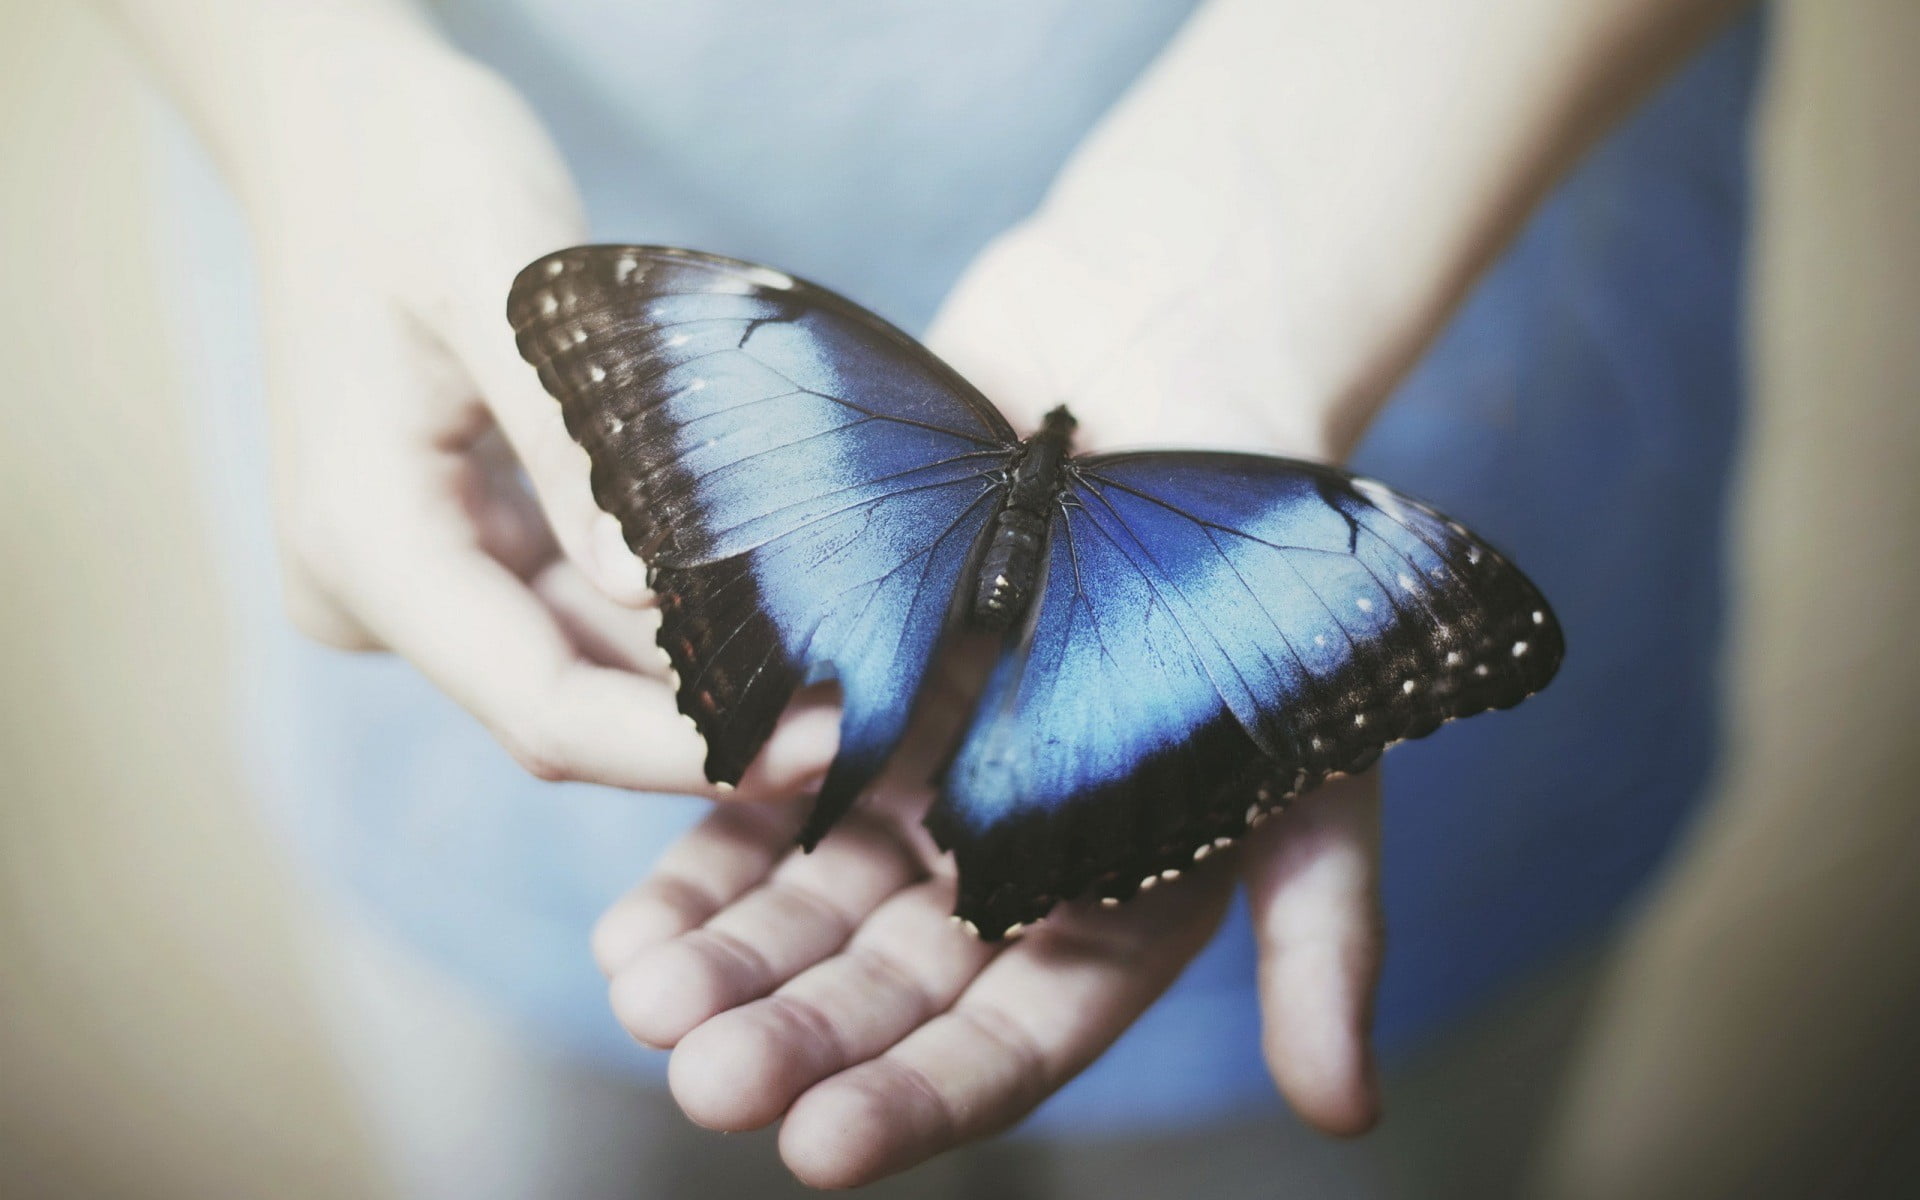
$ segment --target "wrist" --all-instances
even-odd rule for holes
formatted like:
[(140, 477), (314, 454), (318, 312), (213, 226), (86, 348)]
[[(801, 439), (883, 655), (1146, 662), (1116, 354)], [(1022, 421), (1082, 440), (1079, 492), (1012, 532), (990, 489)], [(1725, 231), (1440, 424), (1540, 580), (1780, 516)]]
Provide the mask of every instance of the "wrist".
[(1365, 299), (1340, 272), (1319, 272), (1278, 249), (1257, 222), (1242, 223), (1233, 238), (1207, 242), (1172, 235), (1156, 241), (1148, 254), (1132, 254), (1097, 235), (1100, 224), (1069, 206), (1049, 205), (984, 255), (979, 274), (991, 276), (994, 296), (1019, 298), (1021, 310), (1037, 318), (1029, 328), (1008, 331), (1032, 343), (1052, 364), (1032, 405), (1038, 411), (1065, 400), (1083, 417), (1083, 441), (1096, 450), (1154, 444), (1243, 450), (1338, 462), (1349, 454), (1394, 378), (1386, 320), (1331, 320), (1330, 312), (1361, 308)]

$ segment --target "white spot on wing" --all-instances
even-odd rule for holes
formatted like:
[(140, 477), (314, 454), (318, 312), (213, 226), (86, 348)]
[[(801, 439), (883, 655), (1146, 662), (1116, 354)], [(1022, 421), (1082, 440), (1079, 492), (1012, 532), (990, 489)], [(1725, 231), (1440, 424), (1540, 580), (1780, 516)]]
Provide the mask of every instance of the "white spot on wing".
[(791, 290), (796, 284), (792, 277), (770, 268), (755, 266), (743, 272), (747, 279), (761, 287), (778, 290)]
[(1373, 603), (1369, 598), (1363, 597), (1355, 599), (1355, 604), (1358, 609), (1363, 612), (1371, 612), (1373, 608)]
[(1389, 489), (1375, 480), (1364, 478), (1355, 478), (1352, 485), (1356, 491), (1377, 508), (1396, 521), (1405, 523), (1406, 519), (1405, 511), (1398, 497)]

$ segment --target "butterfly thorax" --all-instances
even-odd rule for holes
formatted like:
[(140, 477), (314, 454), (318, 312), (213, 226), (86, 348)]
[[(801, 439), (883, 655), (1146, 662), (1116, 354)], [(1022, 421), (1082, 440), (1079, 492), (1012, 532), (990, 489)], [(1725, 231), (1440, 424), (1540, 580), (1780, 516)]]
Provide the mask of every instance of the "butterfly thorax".
[(1023, 443), (1008, 469), (1006, 498), (990, 529), (974, 580), (971, 625), (986, 632), (1002, 632), (1018, 620), (1030, 605), (1042, 564), (1051, 509), (1063, 484), (1063, 469), (1076, 421), (1063, 405), (1047, 413), (1041, 429)]

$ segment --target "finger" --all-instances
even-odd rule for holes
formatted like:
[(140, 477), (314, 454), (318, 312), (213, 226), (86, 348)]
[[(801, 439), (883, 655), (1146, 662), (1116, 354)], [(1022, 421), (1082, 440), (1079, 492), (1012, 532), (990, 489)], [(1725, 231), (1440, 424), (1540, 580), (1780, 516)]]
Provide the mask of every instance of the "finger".
[(804, 804), (762, 805), (746, 804), (718, 805), (692, 829), (669, 846), (646, 879), (616, 900), (600, 918), (591, 937), (593, 952), (602, 972), (611, 977), (642, 950), (694, 929), (766, 877), (778, 861), (791, 851), (804, 811)]
[(913, 1030), (945, 1011), (999, 949), (963, 932), (948, 917), (954, 896), (951, 880), (927, 881), (898, 892), (874, 911), (840, 953), (803, 972), (768, 997), (718, 1015), (692, 1029), (677, 1045), (668, 1076), (675, 1098), (693, 1122), (729, 1132), (758, 1128), (776, 1120), (808, 1087), (882, 1053)]
[(1214, 931), (1231, 892), (1232, 880), (1224, 875), (1154, 892), (1117, 910), (1077, 911), (1044, 923), (993, 960), (947, 1012), (927, 1022), (883, 1054), (831, 1077), (800, 1096), (779, 1134), (783, 1158), (798, 1177), (814, 1187), (853, 1187), (910, 1167), (958, 1144), (996, 1132), (1024, 1116), (1101, 1053), (1166, 989)]
[(559, 546), (511, 450), (496, 426), (489, 421), (484, 429), (462, 448), (471, 467), (458, 482), (462, 499), (485, 551), (520, 578), (529, 578), (560, 554)]
[(592, 664), (579, 656), (562, 625), (525, 583), (480, 550), (461, 514), (426, 497), (411, 500), (412, 525), (360, 538), (351, 552), (356, 560), (343, 573), (342, 599), (381, 642), (395, 649), (483, 722), (528, 770), (541, 778), (589, 781), (637, 790), (713, 794), (703, 772), (705, 745), (663, 682)]
[(697, 1025), (722, 1012), (765, 995), (837, 950), (880, 903), (921, 874), (918, 863), (884, 823), (856, 812), (843, 819), (814, 853), (790, 853), (761, 883), (721, 909), (700, 927), (636, 953), (614, 978), (609, 994), (616, 1014), (634, 1037), (651, 1046), (672, 1046)]
[(547, 564), (529, 579), (533, 590), (556, 616), (578, 652), (591, 662), (658, 679), (667, 679), (670, 667), (665, 653), (655, 640), (660, 626), (660, 613), (655, 607), (638, 608), (611, 600), (568, 559), (558, 557)]
[(282, 601), (289, 622), (303, 635), (324, 645), (341, 650), (368, 652), (383, 649), (381, 643), (351, 613), (332, 599), (297, 554), (288, 547), (279, 555)]
[[(489, 424), (475, 436), (449, 447), (454, 453), (439, 455), (446, 467), (452, 497), (465, 513), (467, 525), (483, 551), (520, 578), (530, 578), (558, 557), (557, 545), (498, 430)], [(307, 636), (341, 649), (368, 650), (383, 648), (364, 625), (330, 595), (306, 564), (295, 545), (282, 554), (283, 593), (290, 620)]]
[(1366, 1131), (1379, 1117), (1379, 1096), (1369, 1041), (1373, 992), (1384, 947), (1378, 896), (1380, 784), (1377, 773), (1333, 781), (1299, 799), (1291, 810), (1266, 823), (1246, 844), (1243, 864), (1257, 949), (1264, 1052), (1277, 1086), (1304, 1120), (1329, 1134), (1350, 1135)]
[(830, 683), (805, 688), (792, 698), (769, 739), (749, 766), (738, 786), (742, 798), (770, 798), (815, 793), (837, 750), (841, 712), (838, 687)]

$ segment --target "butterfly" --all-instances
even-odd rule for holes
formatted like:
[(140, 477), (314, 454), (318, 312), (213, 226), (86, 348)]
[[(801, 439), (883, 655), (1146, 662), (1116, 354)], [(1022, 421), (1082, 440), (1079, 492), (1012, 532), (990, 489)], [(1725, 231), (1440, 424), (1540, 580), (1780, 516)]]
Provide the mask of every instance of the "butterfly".
[(1540, 592), (1508, 561), (1458, 523), (1383, 485), (1323, 464), (1246, 453), (1155, 451), (1074, 456), (1072, 415), (1058, 408), (1025, 440), (976, 388), (909, 336), (842, 296), (766, 266), (680, 248), (606, 245), (567, 248), (528, 265), (512, 284), (507, 311), (519, 344), (590, 458), (593, 495), (644, 562), (662, 614), (658, 638), (677, 676), (676, 702), (705, 739), (708, 780), (736, 784), (798, 688), (831, 680), (841, 690), (841, 741), (799, 839), (809, 851), (876, 778), (900, 741), (942, 641), (964, 630), (1001, 634), (999, 657), (924, 822), (958, 867), (957, 917), (993, 941), (1091, 892), (1110, 904), (1177, 876), (1327, 777), (1364, 770), (1393, 742), (1427, 735), (1445, 721), (1515, 704), (1550, 682), (1564, 653), (1561, 630)]

